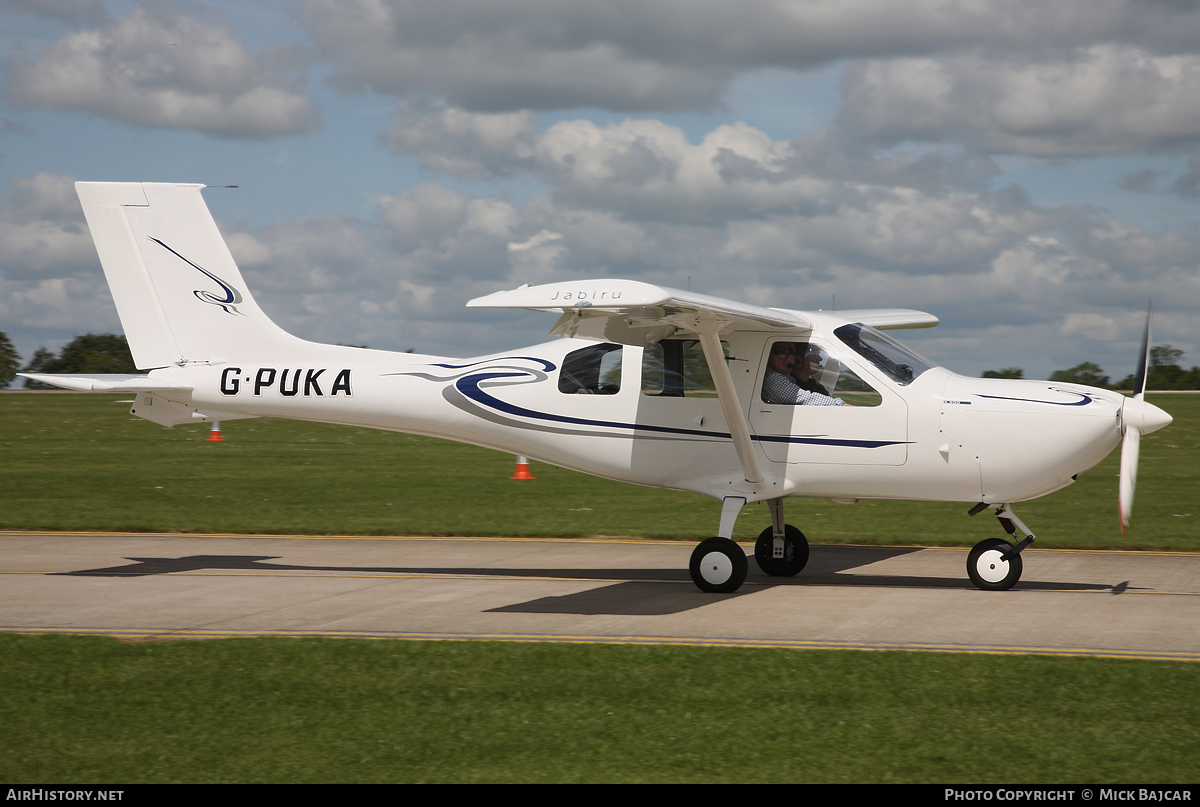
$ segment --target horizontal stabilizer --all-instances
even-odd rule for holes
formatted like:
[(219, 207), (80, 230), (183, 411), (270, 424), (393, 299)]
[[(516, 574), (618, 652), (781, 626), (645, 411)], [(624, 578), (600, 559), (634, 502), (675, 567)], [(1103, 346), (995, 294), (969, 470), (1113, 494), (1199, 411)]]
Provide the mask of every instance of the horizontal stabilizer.
[(721, 332), (744, 331), (802, 331), (811, 329), (810, 321), (796, 312), (755, 306), (680, 290), (630, 280), (589, 280), (522, 287), (471, 300), (466, 306), (480, 308), (517, 308), (550, 311), (558, 310), (564, 313), (551, 331), (552, 335), (605, 341), (638, 346), (653, 344), (666, 337), (694, 335), (701, 322), (714, 326)]
[(193, 387), (163, 382), (146, 375), (122, 374), (98, 374), (92, 375), (64, 374), (17, 373), (19, 375), (34, 381), (77, 391), (100, 392), (176, 391), (180, 392), (191, 391)]

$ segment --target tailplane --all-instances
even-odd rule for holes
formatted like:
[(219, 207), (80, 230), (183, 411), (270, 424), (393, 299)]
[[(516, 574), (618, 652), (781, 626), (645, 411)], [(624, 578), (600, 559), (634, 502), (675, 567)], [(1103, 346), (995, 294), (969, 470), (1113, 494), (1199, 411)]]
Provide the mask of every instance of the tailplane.
[(216, 363), (244, 352), (247, 347), (264, 348), (294, 344), (299, 341), (276, 326), (255, 303), (202, 197), (203, 185), (77, 182), (76, 187), (137, 368), (144, 369), (200, 363)]

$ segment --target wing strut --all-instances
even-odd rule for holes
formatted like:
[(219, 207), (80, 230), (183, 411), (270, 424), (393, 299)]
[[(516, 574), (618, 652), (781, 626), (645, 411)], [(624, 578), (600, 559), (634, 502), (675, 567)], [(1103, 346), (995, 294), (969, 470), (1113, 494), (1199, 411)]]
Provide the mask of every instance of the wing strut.
[(717, 391), (722, 410), (747, 482), (755, 484), (763, 481), (763, 476), (755, 454), (746, 419), (742, 411), (717, 332), (721, 323), (713, 321), (697, 322), (696, 330), (711, 375)]

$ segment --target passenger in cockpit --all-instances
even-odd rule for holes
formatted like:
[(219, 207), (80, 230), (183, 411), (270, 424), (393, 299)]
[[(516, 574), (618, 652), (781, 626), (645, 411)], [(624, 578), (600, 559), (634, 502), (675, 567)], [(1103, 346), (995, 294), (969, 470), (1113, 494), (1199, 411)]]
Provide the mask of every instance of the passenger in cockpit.
[(828, 396), (829, 392), (817, 379), (825, 359), (822, 349), (816, 345), (804, 343), (795, 343), (796, 358), (790, 375), (800, 388)]

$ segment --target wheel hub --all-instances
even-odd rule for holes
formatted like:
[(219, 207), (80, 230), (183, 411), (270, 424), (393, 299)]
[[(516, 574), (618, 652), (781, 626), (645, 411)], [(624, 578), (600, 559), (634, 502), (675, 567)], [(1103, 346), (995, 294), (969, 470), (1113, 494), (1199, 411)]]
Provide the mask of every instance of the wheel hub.
[(1005, 579), (1009, 571), (1009, 563), (1003, 559), (1003, 553), (999, 550), (993, 549), (982, 553), (977, 561), (976, 569), (980, 577), (991, 583), (998, 583)]
[(729, 580), (733, 572), (733, 564), (730, 558), (723, 553), (714, 551), (705, 554), (700, 563), (700, 573), (706, 582), (712, 585), (720, 585)]

